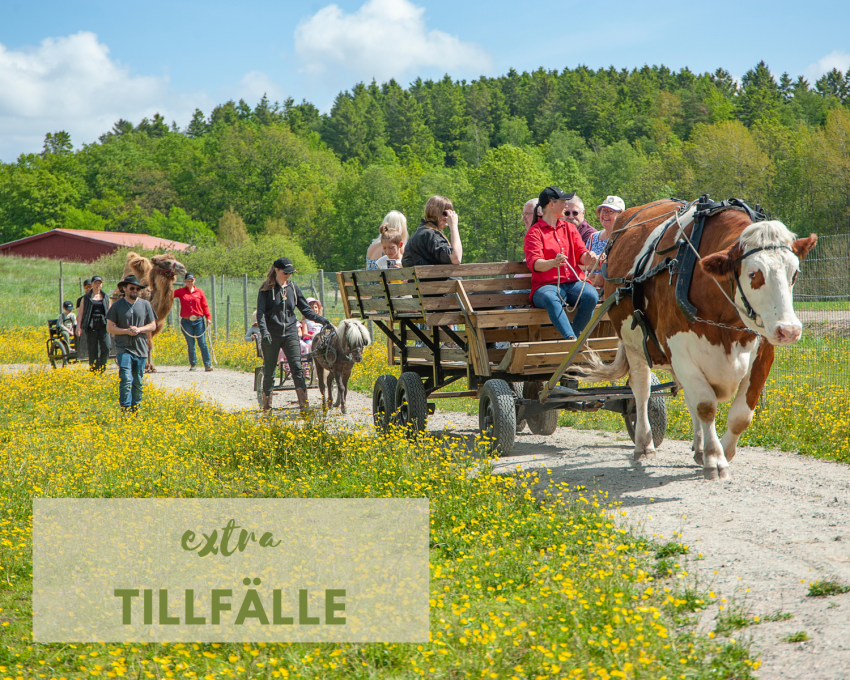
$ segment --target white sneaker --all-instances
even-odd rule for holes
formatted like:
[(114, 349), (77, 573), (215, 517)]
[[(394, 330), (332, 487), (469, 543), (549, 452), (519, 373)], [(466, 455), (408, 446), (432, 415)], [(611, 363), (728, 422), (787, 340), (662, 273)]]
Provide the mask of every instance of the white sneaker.
[(196, 366), (192, 365), (191, 367), (190, 365), (189, 371), (196, 371)]

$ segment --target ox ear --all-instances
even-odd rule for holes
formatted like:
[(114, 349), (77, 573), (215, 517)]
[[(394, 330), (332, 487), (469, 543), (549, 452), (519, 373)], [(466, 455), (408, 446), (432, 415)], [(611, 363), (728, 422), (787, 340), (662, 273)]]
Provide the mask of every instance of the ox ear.
[(810, 236), (806, 238), (795, 239), (792, 244), (792, 250), (801, 262), (804, 261), (810, 250), (816, 245), (818, 238), (816, 234), (810, 234)]
[(733, 246), (723, 251), (712, 254), (700, 260), (699, 265), (706, 274), (714, 278), (722, 280), (733, 274), (736, 268), (735, 259), (731, 251), (737, 246)]

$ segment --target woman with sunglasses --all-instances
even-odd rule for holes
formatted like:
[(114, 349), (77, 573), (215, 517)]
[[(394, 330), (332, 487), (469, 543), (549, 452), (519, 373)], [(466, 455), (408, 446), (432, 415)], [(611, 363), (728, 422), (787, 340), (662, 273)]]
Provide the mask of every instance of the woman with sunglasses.
[[(426, 203), (423, 217), (418, 228), (405, 247), (402, 266), (462, 264), (462, 243), (459, 235), (458, 218), (451, 201), (441, 196), (432, 196)], [(448, 238), (444, 233), (448, 226)]]
[(105, 369), (110, 349), (107, 331), (106, 316), (110, 308), (110, 298), (102, 292), (103, 279), (99, 276), (93, 276), (90, 283), (90, 288), (79, 300), (77, 317), (79, 322), (76, 331), (78, 339), (84, 331), (86, 340), (90, 370), (97, 373), (102, 373)]
[[(536, 211), (538, 218), (525, 235), (524, 248), (527, 264), (532, 273), (530, 302), (536, 307), (546, 309), (552, 323), (565, 339), (574, 340), (584, 329), (591, 318), (598, 300), (598, 295), (593, 285), (587, 282), (581, 266), (589, 270), (596, 265), (598, 256), (587, 250), (574, 224), (563, 219), (565, 208), (576, 194), (568, 194), (556, 187), (547, 187), (540, 195)], [(571, 324), (564, 307), (569, 305), (577, 311)]]

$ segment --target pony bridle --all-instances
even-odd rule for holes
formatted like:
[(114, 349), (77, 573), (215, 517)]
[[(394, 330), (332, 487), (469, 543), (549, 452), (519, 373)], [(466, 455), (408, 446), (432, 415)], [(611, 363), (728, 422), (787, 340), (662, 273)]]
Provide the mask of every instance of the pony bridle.
[[(764, 328), (764, 324), (759, 324), (756, 320), (759, 315), (754, 310), (748, 300), (743, 290), (738, 272), (738, 265), (744, 260), (750, 256), (759, 252), (767, 250), (787, 250), (793, 254), (793, 250), (787, 246), (779, 245), (774, 245), (770, 246), (765, 246), (754, 248), (746, 252), (735, 260), (735, 267), (734, 271), (735, 285), (742, 299), (744, 305), (743, 309), (732, 301), (739, 313), (742, 313), (760, 328)], [(735, 290), (733, 286), (733, 299)]]

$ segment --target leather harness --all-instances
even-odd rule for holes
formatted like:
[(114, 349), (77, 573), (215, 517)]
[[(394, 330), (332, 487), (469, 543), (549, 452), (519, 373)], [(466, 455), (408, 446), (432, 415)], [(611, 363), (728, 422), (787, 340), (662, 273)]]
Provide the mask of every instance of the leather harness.
[[(697, 316), (697, 310), (688, 297), (706, 219), (725, 210), (745, 211), (753, 223), (765, 220), (767, 216), (758, 204), (753, 210), (744, 201), (735, 198), (718, 202), (713, 201), (705, 194), (693, 204), (674, 198), (649, 204), (636, 212), (616, 231), (605, 247), (606, 262), (602, 266), (602, 273), (605, 280), (620, 286), (615, 293), (618, 299), (630, 295), (634, 312), (631, 328), (641, 327), (643, 335), (643, 349), (649, 368), (653, 365), (648, 346), (650, 342), (657, 348), (667, 364), (668, 359), (647, 317), (645, 307), (644, 283), (666, 270), (669, 274), (671, 286), (673, 276), (677, 275), (675, 298), (678, 307), (690, 323), (703, 320)], [(662, 204), (668, 200), (679, 204), (675, 219), (668, 220), (664, 228), (636, 264), (632, 275), (622, 278), (608, 278), (607, 273), (608, 255), (618, 236), (624, 232), (631, 221), (644, 210)], [(695, 205), (691, 233), (689, 238), (684, 232), (687, 225), (680, 226), (681, 236), (673, 246), (658, 251), (658, 245), (672, 224), (680, 225), (678, 218), (688, 212)], [(733, 301), (736, 285), (744, 302), (746, 315), (754, 321), (757, 315), (749, 303), (741, 286), (736, 267), (732, 296)], [(791, 250), (785, 246), (765, 246), (749, 250), (736, 260), (736, 265), (748, 256), (763, 250), (782, 249)], [(656, 255), (662, 255), (676, 250), (676, 257), (667, 257), (650, 269), (646, 269)]]

